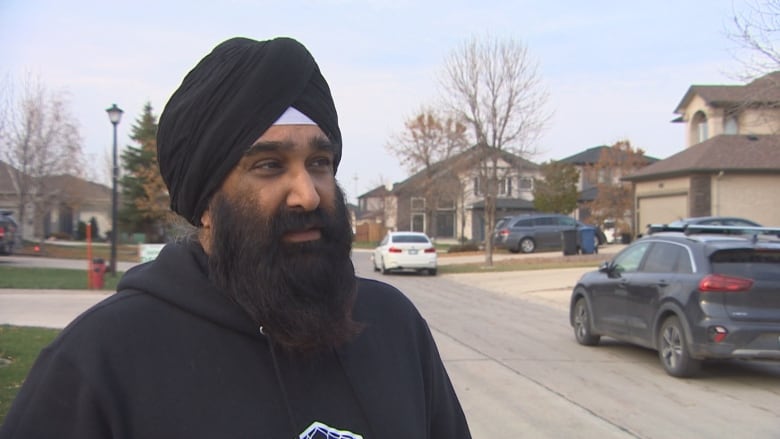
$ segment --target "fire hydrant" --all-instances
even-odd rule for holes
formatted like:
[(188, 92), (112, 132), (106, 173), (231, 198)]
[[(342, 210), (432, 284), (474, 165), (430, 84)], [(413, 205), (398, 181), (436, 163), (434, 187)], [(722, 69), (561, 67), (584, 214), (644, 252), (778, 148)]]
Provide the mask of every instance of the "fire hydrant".
[(104, 285), (104, 281), (106, 269), (105, 259), (99, 258), (93, 259), (91, 275), (91, 287), (94, 289), (102, 289)]

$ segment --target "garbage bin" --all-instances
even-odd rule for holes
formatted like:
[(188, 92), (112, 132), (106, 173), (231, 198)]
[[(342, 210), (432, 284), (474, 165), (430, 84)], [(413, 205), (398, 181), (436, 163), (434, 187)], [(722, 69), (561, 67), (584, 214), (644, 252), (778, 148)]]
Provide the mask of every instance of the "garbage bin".
[(572, 229), (570, 230), (565, 230), (561, 232), (563, 255), (576, 255), (578, 246), (577, 245), (577, 229)]
[(102, 289), (104, 285), (104, 281), (106, 269), (105, 259), (99, 258), (93, 259), (91, 275), (91, 287), (94, 289)]
[(581, 254), (592, 254), (596, 252), (596, 248), (595, 241), (596, 237), (595, 233), (595, 229), (591, 227), (583, 227), (579, 229), (580, 246)]

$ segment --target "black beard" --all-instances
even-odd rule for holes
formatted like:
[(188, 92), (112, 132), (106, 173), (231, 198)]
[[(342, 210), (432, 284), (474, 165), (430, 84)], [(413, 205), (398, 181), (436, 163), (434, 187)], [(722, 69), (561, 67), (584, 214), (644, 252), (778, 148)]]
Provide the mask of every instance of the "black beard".
[[(209, 256), (209, 271), (212, 281), (236, 303), (241, 306), (274, 342), (287, 350), (295, 352), (316, 352), (339, 346), (353, 338), (362, 327), (352, 319), (352, 308), (356, 295), (356, 280), (350, 255), (352, 232), (342, 192), (338, 187), (334, 212), (327, 212), (322, 207), (310, 212), (291, 211), (283, 206), (271, 215), (260, 212), (249, 195), (237, 201), (221, 193), (215, 194), (210, 205), (212, 220), (211, 252)], [(299, 243), (283, 242), (282, 237), (285, 232), (307, 229), (313, 226), (321, 229), (321, 239)]]

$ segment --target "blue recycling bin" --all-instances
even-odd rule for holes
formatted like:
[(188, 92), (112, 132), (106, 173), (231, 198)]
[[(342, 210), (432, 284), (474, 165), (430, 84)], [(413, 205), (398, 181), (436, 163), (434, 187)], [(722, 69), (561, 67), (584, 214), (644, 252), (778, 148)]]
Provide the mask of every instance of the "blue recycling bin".
[(583, 227), (579, 229), (580, 249), (582, 254), (592, 254), (596, 252), (596, 248), (595, 241), (596, 237), (595, 233), (595, 229), (591, 227)]

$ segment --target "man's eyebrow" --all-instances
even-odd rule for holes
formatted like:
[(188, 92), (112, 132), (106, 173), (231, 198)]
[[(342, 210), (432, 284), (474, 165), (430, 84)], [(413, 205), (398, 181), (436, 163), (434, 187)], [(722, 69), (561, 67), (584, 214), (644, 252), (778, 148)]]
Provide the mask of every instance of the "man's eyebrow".
[[(273, 152), (293, 149), (295, 145), (291, 142), (287, 141), (267, 141), (259, 140), (249, 147), (243, 155), (250, 155), (265, 152)], [(337, 149), (336, 145), (327, 138), (322, 136), (316, 136), (311, 138), (308, 142), (312, 149), (335, 153)]]

